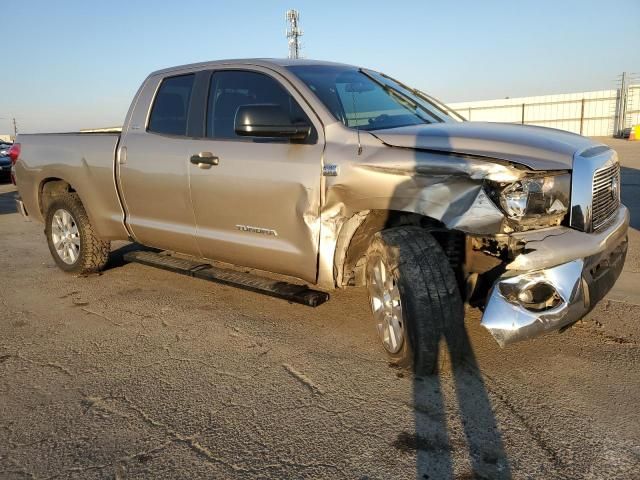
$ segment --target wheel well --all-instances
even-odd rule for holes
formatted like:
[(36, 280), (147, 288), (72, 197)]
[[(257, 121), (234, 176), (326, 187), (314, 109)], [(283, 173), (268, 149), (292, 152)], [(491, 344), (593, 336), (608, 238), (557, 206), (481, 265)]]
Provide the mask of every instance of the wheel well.
[(39, 190), (39, 207), (43, 216), (45, 216), (49, 206), (54, 199), (58, 196), (75, 191), (75, 189), (67, 182), (58, 178), (47, 178), (41, 182)]
[(365, 255), (372, 238), (376, 233), (385, 229), (408, 225), (409, 226), (417, 226), (429, 230), (445, 252), (453, 269), (459, 284), (462, 288), (464, 280), (465, 242), (465, 234), (459, 231), (447, 229), (442, 222), (426, 216), (400, 211), (372, 210), (356, 230), (350, 240), (345, 254), (340, 287), (349, 285), (358, 286), (364, 285), (365, 281), (364, 274), (364, 267)]

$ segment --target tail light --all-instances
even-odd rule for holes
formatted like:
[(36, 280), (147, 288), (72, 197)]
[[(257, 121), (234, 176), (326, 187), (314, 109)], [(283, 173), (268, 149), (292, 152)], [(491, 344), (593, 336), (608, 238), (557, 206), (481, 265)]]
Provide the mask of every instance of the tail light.
[(14, 143), (10, 148), (8, 152), (8, 156), (9, 156), (12, 162), (12, 165), (15, 165), (16, 162), (19, 157), (21, 150), (21, 145), (18, 143)]
[[(14, 143), (10, 148), (7, 153), (12, 162), (12, 166), (14, 166), (20, 155), (21, 147), (20, 143)], [(16, 185), (15, 170), (13, 167), (10, 175), (13, 185)]]

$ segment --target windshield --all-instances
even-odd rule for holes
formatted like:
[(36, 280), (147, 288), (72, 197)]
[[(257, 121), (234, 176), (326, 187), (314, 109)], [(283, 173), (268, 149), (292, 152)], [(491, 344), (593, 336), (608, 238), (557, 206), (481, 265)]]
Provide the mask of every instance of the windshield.
[(372, 71), (346, 66), (307, 65), (287, 67), (307, 85), (334, 116), (346, 126), (363, 130), (375, 130), (414, 125), (457, 121), (441, 103), (386, 76)]

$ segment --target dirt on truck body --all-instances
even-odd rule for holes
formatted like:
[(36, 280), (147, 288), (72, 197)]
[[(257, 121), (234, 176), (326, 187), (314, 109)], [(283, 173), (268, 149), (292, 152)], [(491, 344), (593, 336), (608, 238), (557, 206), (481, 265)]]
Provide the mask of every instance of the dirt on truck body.
[[(431, 373), (441, 364), (438, 343), (443, 337), (464, 356), (463, 322), (465, 301), (484, 310), (482, 322), (501, 346), (569, 326), (591, 310), (617, 280), (626, 256), (629, 213), (620, 200), (620, 168), (615, 150), (581, 136), (546, 128), (461, 121), (442, 103), (381, 73), (359, 67), (315, 61), (253, 59), (210, 62), (152, 72), (135, 95), (120, 134), (19, 135), (14, 152), (20, 211), (44, 224), (49, 247), (58, 266), (75, 274), (99, 271), (107, 262), (109, 241), (125, 240), (194, 257), (193, 265), (182, 268), (194, 276), (205, 258), (293, 277), (325, 291), (351, 286), (367, 285), (374, 324), (385, 351), (394, 363)], [(239, 283), (285, 297), (296, 288), (231, 276), (208, 269), (210, 279), (237, 278)], [(312, 292), (301, 295), (317, 306), (321, 297)]]

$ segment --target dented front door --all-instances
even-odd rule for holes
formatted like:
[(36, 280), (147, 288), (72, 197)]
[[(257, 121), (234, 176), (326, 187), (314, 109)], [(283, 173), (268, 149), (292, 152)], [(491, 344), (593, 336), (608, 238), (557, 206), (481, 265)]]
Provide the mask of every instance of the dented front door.
[[(232, 124), (237, 105), (244, 103), (271, 103), (285, 101), (282, 92), (273, 98), (268, 95), (269, 82), (278, 82), (279, 88), (284, 88), (278, 79), (271, 76), (267, 79), (242, 77), (235, 71), (222, 76), (212, 74), (205, 131), (205, 138), (189, 140), (190, 155), (200, 156), (204, 162), (189, 163), (190, 187), (195, 219), (197, 242), (202, 255), (207, 258), (294, 276), (312, 282), (316, 281), (319, 227), (322, 137), (314, 126), (314, 138), (308, 143), (298, 144), (287, 141), (236, 137)], [(219, 117), (213, 120), (213, 108), (218, 108)], [(251, 93), (252, 89), (260, 89), (257, 97)]]

